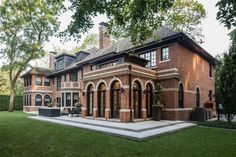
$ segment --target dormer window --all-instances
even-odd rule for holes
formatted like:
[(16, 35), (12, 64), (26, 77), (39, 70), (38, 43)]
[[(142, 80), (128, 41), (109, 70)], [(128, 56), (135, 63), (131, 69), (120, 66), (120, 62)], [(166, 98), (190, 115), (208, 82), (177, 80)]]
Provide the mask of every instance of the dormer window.
[(57, 61), (56, 66), (56, 70), (60, 70), (64, 68), (64, 59), (61, 59)]

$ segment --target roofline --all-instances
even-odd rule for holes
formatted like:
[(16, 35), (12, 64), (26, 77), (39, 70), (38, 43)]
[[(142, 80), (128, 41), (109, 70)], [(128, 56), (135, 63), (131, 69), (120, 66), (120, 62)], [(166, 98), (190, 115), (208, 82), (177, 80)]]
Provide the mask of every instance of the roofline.
[(64, 53), (63, 53), (56, 55), (54, 58), (56, 59), (60, 57), (66, 55), (64, 56), (69, 56), (75, 58), (77, 57), (75, 56), (70, 54)]

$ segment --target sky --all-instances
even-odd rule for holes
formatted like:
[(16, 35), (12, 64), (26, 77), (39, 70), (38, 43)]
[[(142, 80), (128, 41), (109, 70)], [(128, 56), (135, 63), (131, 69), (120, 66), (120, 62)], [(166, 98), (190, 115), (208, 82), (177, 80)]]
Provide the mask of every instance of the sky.
[[(203, 27), (203, 32), (202, 32), (205, 37), (204, 41), (205, 41), (201, 46), (207, 51), (214, 56), (227, 50), (229, 46), (229, 37), (226, 35), (230, 32), (227, 29), (216, 20), (216, 16), (218, 8), (214, 6), (216, 4), (218, 0), (197, 0), (204, 5), (205, 9), (207, 12), (207, 17), (202, 21)], [(71, 41), (64, 43), (64, 44), (59, 41), (61, 40), (55, 37), (51, 37), (49, 42), (45, 44), (44, 48), (49, 51), (53, 50), (53, 47), (56, 45), (64, 49), (69, 50), (77, 46), (79, 46), (80, 42)], [(67, 12), (59, 17), (61, 24), (60, 30), (64, 30), (66, 27), (70, 22), (70, 17), (72, 14), (71, 12)], [(99, 16), (93, 19), (94, 23), (94, 27), (87, 34), (94, 33), (98, 34), (98, 31), (99, 23), (107, 20), (106, 16)], [(87, 35), (83, 35), (81, 40), (82, 42), (83, 38)]]
[[(199, 2), (203, 4), (207, 13), (207, 17), (206, 18), (202, 20), (203, 28), (203, 32), (201, 33), (205, 36), (204, 43), (200, 45), (212, 55), (215, 56), (220, 53), (227, 51), (230, 42), (229, 40), (229, 36), (227, 35), (230, 31), (228, 30), (216, 20), (216, 16), (218, 9), (215, 5), (216, 4), (218, 0), (198, 0)], [(94, 25), (94, 27), (86, 34), (82, 35), (81, 41), (77, 42), (72, 40), (64, 43), (60, 42), (60, 39), (56, 37), (50, 37), (50, 41), (44, 44), (44, 49), (47, 51), (53, 51), (54, 47), (60, 47), (61, 49), (65, 49), (68, 51), (72, 50), (75, 47), (79, 46), (81, 42), (87, 34), (94, 33), (98, 34), (98, 29), (100, 21), (101, 22), (106, 22), (107, 20), (106, 16), (102, 15), (100, 15), (93, 19)], [(73, 12), (67, 12), (59, 16), (59, 20), (61, 24), (60, 26), (60, 30), (64, 30), (70, 22), (72, 13)], [(35, 61), (31, 62), (31, 65), (36, 66), (41, 64), (40, 60)], [(0, 67), (2, 63), (3, 65), (3, 60), (2, 62), (0, 58)]]

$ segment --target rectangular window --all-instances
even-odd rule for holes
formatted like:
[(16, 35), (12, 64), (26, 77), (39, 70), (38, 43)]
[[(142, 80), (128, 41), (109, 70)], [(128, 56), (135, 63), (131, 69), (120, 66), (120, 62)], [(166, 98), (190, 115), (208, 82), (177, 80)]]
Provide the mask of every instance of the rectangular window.
[(169, 48), (167, 47), (163, 48), (162, 47), (161, 54), (161, 61), (164, 61), (169, 60)]
[(212, 77), (212, 64), (209, 64), (209, 77), (213, 78)]
[(145, 53), (139, 55), (140, 58), (143, 58), (150, 61), (151, 62), (147, 62), (149, 63), (145, 66), (148, 67), (155, 67), (156, 65), (156, 51), (153, 51)]
[(64, 106), (64, 93), (62, 93), (62, 100), (61, 98), (62, 101), (61, 106)]
[(66, 106), (71, 106), (71, 93), (66, 93)]
[(70, 81), (78, 81), (78, 76), (76, 71), (75, 73), (71, 73), (70, 76)]
[(42, 77), (40, 76), (36, 76), (36, 82), (35, 80), (36, 85), (41, 86), (42, 84)]
[(44, 83), (45, 86), (50, 86), (50, 79), (49, 78), (45, 78)]
[(61, 59), (57, 61), (56, 64), (56, 69), (59, 70), (60, 70), (64, 68), (64, 59)]
[(75, 104), (79, 102), (79, 94), (77, 93), (73, 93), (73, 106), (75, 106)]
[(61, 76), (57, 77), (57, 91), (60, 90), (61, 90), (61, 77), (59, 77)]
[(212, 101), (212, 90), (209, 90), (209, 101)]

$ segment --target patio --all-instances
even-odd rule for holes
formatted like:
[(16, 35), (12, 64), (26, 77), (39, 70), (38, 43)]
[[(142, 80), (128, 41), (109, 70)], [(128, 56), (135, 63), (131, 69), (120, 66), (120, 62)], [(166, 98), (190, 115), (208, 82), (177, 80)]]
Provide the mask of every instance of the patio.
[(71, 117), (67, 116), (55, 117), (33, 116), (28, 117), (30, 118), (43, 121), (45, 121), (60, 124), (76, 127), (87, 129), (104, 133), (115, 136), (117, 136), (129, 139), (141, 141), (141, 140), (145, 140), (154, 136), (159, 136), (165, 134), (166, 134), (177, 131), (183, 129), (196, 126), (196, 124), (190, 123), (191, 122), (179, 121), (169, 121), (165, 120), (157, 121), (150, 120), (146, 121), (131, 123), (122, 123), (111, 121), (107, 121), (100, 119), (93, 119), (77, 117)]

